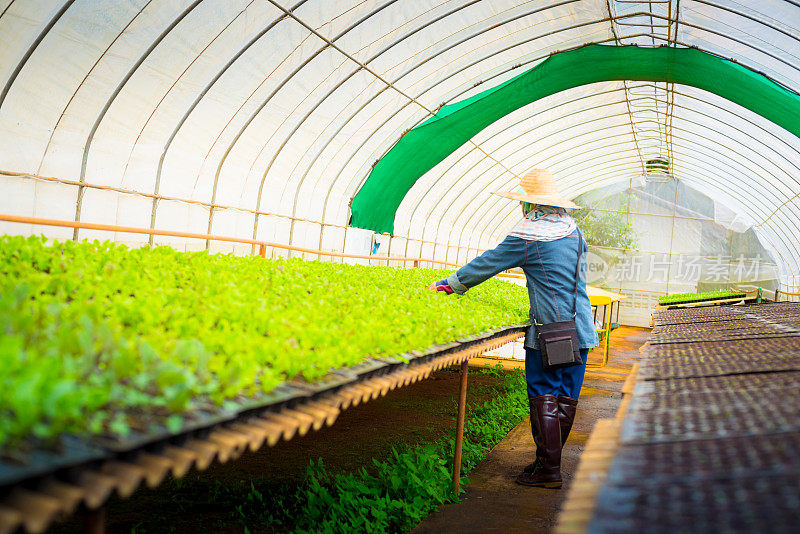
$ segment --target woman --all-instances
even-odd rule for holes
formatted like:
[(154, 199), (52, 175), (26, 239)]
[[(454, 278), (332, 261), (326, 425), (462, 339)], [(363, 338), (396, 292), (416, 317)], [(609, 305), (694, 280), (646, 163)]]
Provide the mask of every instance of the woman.
[[(523, 207), (523, 218), (497, 247), (478, 256), (448, 278), (434, 283), (428, 289), (460, 294), (507, 269), (521, 267), (526, 276), (530, 305), (531, 325), (525, 335), (526, 362), (525, 367), (532, 433), (536, 448), (536, 458), (515, 480), (520, 484), (539, 487), (560, 488), (562, 484), (560, 469), (561, 451), (572, 426), (586, 367), (586, 358), (590, 348), (597, 346), (598, 341), (585, 284), (586, 259), (582, 257), (588, 249), (575, 222), (565, 211), (579, 207), (559, 194), (553, 176), (545, 169), (534, 169), (521, 179), (521, 192), (496, 192), (501, 196), (520, 201)], [(574, 313), (582, 364), (568, 367), (545, 369), (537, 338), (537, 324), (571, 320)], [(579, 264), (581, 274), (576, 285), (576, 268)]]

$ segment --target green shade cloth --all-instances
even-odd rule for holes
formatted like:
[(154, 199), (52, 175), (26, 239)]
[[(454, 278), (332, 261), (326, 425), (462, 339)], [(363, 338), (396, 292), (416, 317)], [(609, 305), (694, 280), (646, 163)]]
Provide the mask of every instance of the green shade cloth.
[(502, 117), (534, 101), (568, 89), (601, 81), (628, 80), (678, 83), (709, 91), (749, 109), (800, 137), (800, 96), (760, 74), (730, 61), (692, 48), (649, 48), (630, 46), (591, 45), (574, 50), (555, 54), (527, 71), (502, 84), (459, 102), (442, 107), (435, 116), (410, 131), (378, 162), (352, 202), (351, 226), (383, 233), (393, 233), (395, 213), (406, 194), (419, 178), (479, 132)]

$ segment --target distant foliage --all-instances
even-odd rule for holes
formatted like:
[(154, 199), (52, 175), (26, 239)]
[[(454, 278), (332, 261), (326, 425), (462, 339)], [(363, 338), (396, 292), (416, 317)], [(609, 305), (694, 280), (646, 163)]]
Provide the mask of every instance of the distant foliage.
[(49, 244), (42, 238), (0, 237), (0, 455), (30, 443), (51, 444), (62, 432), (126, 436), (133, 430), (148, 432), (158, 424), (176, 432), (195, 409), (235, 408), (239, 402), (268, 393), (285, 380), (299, 378), (316, 382), (333, 368), (356, 365), (368, 357), (391, 356), (527, 320), (528, 298), (522, 287), (492, 279), (464, 296), (448, 296), (425, 289), (430, 283), (449, 274), (441, 270), (354, 266), (341, 264), (178, 252), (168, 247), (131, 249), (108, 242), (60, 242)]
[[(392, 457), (384, 461), (373, 460), (376, 474), (371, 474), (364, 470), (354, 473), (331, 475), (321, 463), (312, 463), (307, 470), (307, 482), (296, 494), (290, 517), (272, 519), (283, 524), (293, 522), (295, 531), (310, 533), (338, 533), (361, 532), (385, 533), (408, 532), (441, 504), (456, 501), (453, 490), (451, 469), (453, 460), (454, 439), (450, 438), (393, 451)], [(468, 407), (463, 446), (462, 468), (465, 473), (474, 468), (499, 441), (529, 413), (523, 372), (515, 372), (507, 376), (495, 399), (482, 404)], [(469, 483), (465, 476), (462, 483)]]
[(597, 203), (575, 211), (571, 214), (583, 232), (587, 243), (594, 246), (616, 248), (627, 250), (639, 250), (639, 238), (634, 229), (630, 218), (626, 214), (613, 211), (618, 210), (626, 211), (628, 207), (628, 195), (621, 195), (616, 206), (603, 205), (602, 210)]

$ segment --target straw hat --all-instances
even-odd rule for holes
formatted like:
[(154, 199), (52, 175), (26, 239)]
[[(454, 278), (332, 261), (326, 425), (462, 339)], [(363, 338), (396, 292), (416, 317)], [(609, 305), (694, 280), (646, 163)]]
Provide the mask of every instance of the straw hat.
[(522, 177), (518, 191), (510, 192), (500, 191), (493, 193), (503, 197), (521, 201), (540, 205), (560, 207), (570, 209), (579, 209), (580, 207), (571, 201), (561, 196), (558, 191), (555, 179), (551, 173), (545, 169), (533, 169)]

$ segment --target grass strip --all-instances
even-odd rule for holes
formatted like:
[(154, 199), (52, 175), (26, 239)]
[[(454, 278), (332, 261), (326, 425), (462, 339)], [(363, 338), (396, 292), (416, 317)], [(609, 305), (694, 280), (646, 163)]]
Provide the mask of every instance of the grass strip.
[(659, 297), (659, 304), (669, 304), (688, 303), (698, 301), (723, 299), (728, 298), (745, 298), (747, 293), (741, 292), (717, 290), (697, 293), (678, 293)]
[[(187, 532), (199, 524), (207, 531), (261, 533), (348, 533), (353, 532), (386, 533), (408, 532), (441, 504), (455, 502), (452, 483), (455, 420), (444, 437), (395, 448), (382, 458), (364, 458), (362, 467), (343, 472), (326, 465), (319, 459), (310, 461), (302, 481), (292, 482), (267, 476), (240, 480), (233, 479), (173, 480), (158, 490), (158, 496), (138, 514), (126, 513), (127, 519), (118, 529), (128, 525), (132, 532), (143, 534), (170, 531)], [(468, 403), (463, 446), (461, 490), (470, 483), (467, 475), (508, 432), (528, 415), (524, 374), (521, 370), (501, 371), (499, 367), (470, 371), (470, 373), (488, 373), (497, 379), (481, 393), (488, 401)], [(456, 414), (457, 405), (453, 401), (448, 412)]]
[[(441, 504), (455, 502), (452, 481), (452, 468), (455, 440), (453, 431), (448, 438), (395, 450), (387, 460), (372, 460), (374, 468), (370, 471), (364, 468), (355, 473), (335, 474), (329, 472), (321, 462), (313, 463), (308, 467), (306, 484), (299, 488), (291, 500), (291, 505), (282, 509), (290, 513), (276, 514), (272, 511), (266, 524), (258, 524), (259, 514), (257, 509), (253, 509), (253, 516), (242, 515), (246, 525), (255, 518), (254, 531), (262, 528), (292, 531), (304, 533), (321, 532), (331, 533), (358, 532), (380, 533), (405, 532), (411, 529)], [(462, 469), (465, 474), (472, 470), (500, 440), (528, 414), (524, 373), (519, 370), (503, 374), (506, 378), (498, 389), (496, 397), (481, 404), (468, 406), (463, 445)], [(462, 489), (469, 482), (468, 477), (462, 477)]]

